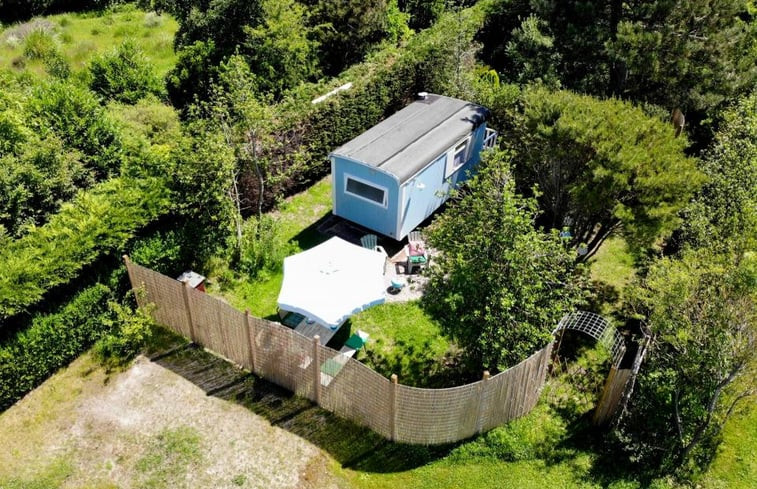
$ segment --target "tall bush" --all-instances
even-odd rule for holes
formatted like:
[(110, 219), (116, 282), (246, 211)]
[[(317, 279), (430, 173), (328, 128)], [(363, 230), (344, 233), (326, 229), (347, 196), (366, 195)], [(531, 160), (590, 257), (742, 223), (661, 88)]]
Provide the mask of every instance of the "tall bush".
[(111, 99), (132, 104), (150, 94), (159, 95), (162, 91), (161, 82), (155, 73), (149, 60), (132, 40), (127, 40), (110, 52), (95, 58), (90, 63), (89, 70), (91, 75), (90, 88), (107, 99)]
[(114, 179), (100, 185), (90, 191), (81, 192), (45, 225), (31, 230), (23, 237), (7, 244), (0, 253), (0, 320), (18, 313), (40, 300), (50, 288), (67, 282), (78, 275), (81, 269), (102, 255), (120, 247), (142, 227), (167, 211), (170, 205), (169, 192), (162, 180), (145, 178), (141, 180)]
[(508, 154), (498, 152), (486, 154), (477, 174), (464, 184), (445, 212), (437, 217), (430, 227), (428, 238), (433, 248), (439, 250), (429, 269), (430, 280), (423, 299), (424, 305), (442, 325), (466, 350), (466, 356), (474, 371), (485, 369), (502, 371), (520, 362), (552, 340), (553, 330), (564, 315), (580, 304), (584, 296), (585, 278), (582, 267), (575, 266), (575, 256), (556, 232), (546, 234), (536, 227), (535, 220), (538, 212), (535, 200), (518, 195), (510, 172)]

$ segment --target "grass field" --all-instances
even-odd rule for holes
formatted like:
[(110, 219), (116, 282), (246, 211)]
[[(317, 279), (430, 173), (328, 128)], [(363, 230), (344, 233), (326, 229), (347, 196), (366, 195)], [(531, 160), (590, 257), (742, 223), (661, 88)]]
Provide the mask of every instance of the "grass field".
[(176, 60), (173, 48), (173, 37), (178, 28), (177, 22), (167, 14), (157, 15), (153, 12), (143, 12), (129, 3), (101, 11), (54, 15), (36, 19), (22, 24), (11, 25), (0, 31), (0, 68), (13, 70), (18, 73), (28, 71), (38, 76), (47, 76), (44, 60), (29, 47), (33, 44), (44, 50), (54, 49), (59, 52), (75, 72), (83, 70), (93, 57), (114, 48), (127, 39), (133, 39), (150, 60), (157, 74), (162, 77), (172, 68)]

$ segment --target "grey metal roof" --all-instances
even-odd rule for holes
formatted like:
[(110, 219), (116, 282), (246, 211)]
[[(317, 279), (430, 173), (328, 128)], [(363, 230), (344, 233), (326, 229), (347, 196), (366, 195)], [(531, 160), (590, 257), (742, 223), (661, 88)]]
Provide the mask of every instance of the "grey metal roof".
[(486, 108), (472, 103), (444, 96), (430, 94), (425, 98), (414, 102), (332, 152), (331, 154), (345, 157), (380, 169), (397, 177), (401, 184), (410, 179), (428, 164), (469, 133), (486, 119), (488, 112)]

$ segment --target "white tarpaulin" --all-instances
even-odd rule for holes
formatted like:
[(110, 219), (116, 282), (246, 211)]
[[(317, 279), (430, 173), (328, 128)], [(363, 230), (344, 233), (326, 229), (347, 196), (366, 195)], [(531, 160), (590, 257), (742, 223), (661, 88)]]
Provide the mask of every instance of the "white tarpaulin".
[(336, 328), (344, 322), (349, 316), (385, 301), (383, 276), (385, 256), (381, 253), (352, 244), (337, 237), (332, 238), (313, 248), (286, 258), (284, 262), (284, 279), (278, 299), (278, 305), (280, 309), (299, 313), (327, 327)]

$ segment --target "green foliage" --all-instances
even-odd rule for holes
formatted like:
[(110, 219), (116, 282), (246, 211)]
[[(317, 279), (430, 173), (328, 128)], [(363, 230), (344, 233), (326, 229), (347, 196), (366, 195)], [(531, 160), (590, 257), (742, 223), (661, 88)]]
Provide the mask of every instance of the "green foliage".
[(29, 327), (4, 342), (0, 349), (0, 411), (5, 410), (27, 392), (35, 387), (55, 371), (75, 358), (86, 348), (99, 338), (110, 325), (104, 319), (111, 290), (99, 284), (84, 290), (78, 294), (58, 312), (46, 315), (41, 314), (33, 317)]
[(18, 148), (19, 156), (10, 155), (0, 156), (0, 222), (13, 234), (23, 232), (24, 226), (42, 224), (48, 215), (56, 211), (62, 202), (72, 197), (78, 189), (89, 186), (91, 177), (77, 157), (77, 153), (65, 150), (61, 141), (53, 135), (40, 141), (35, 137), (30, 137), (30, 141)]
[[(504, 80), (514, 82), (542, 81), (598, 96), (614, 95), (638, 102), (657, 104), (670, 110), (679, 106), (696, 125), (707, 116), (706, 112), (719, 107), (725, 101), (750, 89), (757, 78), (757, 48), (755, 32), (757, 25), (754, 15), (743, 0), (700, 1), (590, 2), (579, 0), (552, 2), (528, 0), (498, 0), (489, 3), (486, 23), (479, 35), (483, 60), (499, 72)], [(707, 135), (698, 134), (700, 143)]]
[(80, 152), (82, 161), (87, 168), (92, 170), (98, 178), (110, 175), (119, 169), (123, 157), (120, 136), (116, 127), (92, 92), (73, 83), (62, 81), (50, 81), (36, 86), (28, 103), (28, 109), (34, 120), (34, 129), (43, 134), (53, 132), (63, 141), (65, 145)]
[(134, 262), (168, 276), (176, 276), (181, 273), (190, 261), (192, 250), (196, 244), (192, 242), (184, 229), (163, 231), (159, 230), (136, 241), (128, 254)]
[(285, 257), (294, 253), (297, 249), (296, 245), (290, 243), (283, 237), (280, 226), (277, 220), (267, 214), (257, 217), (252, 217), (244, 222), (239, 262), (239, 269), (250, 277), (254, 278), (266, 273), (280, 271)]
[(234, 53), (236, 47), (244, 43), (247, 36), (245, 32), (246, 26), (259, 26), (264, 17), (262, 2), (258, 0), (215, 0), (210, 2), (202, 0), (184, 0), (167, 4), (166, 8), (178, 19), (180, 26), (175, 38), (175, 47), (180, 48), (192, 45), (198, 41), (207, 42), (212, 41), (216, 54), (214, 58), (218, 61)]
[(124, 244), (139, 229), (166, 211), (170, 204), (169, 193), (162, 180), (145, 178), (141, 180), (113, 179), (87, 192), (81, 192), (69, 203), (64, 204), (61, 209), (46, 225), (30, 229), (23, 238), (8, 243), (0, 252), (0, 317), (5, 318), (23, 311), (26, 307), (39, 301), (50, 288), (67, 282), (78, 275), (81, 269), (105, 253), (111, 252)]
[(294, 0), (263, 0), (264, 21), (256, 27), (249, 26), (245, 28), (248, 37), (243, 46), (243, 51), (256, 76), (261, 91), (278, 95), (302, 82), (318, 77), (317, 43), (309, 38), (311, 30), (306, 27), (308, 20), (307, 11), (303, 5)]
[(325, 73), (335, 75), (354, 63), (361, 61), (371, 47), (385, 37), (388, 27), (388, 9), (386, 0), (320, 0), (314, 3), (312, 16), (314, 25), (319, 26), (316, 37), (320, 44), (320, 60)]
[(424, 29), (432, 25), (441, 15), (445, 11), (447, 0), (405, 0), (402, 6), (402, 10), (410, 15), (409, 26), (414, 30)]
[(612, 63), (623, 65), (628, 76), (617, 92), (638, 100), (642, 100), (668, 107), (679, 107), (689, 111), (705, 111), (720, 106), (724, 101), (753, 87), (757, 77), (757, 20), (746, 12), (746, 3), (742, 0), (721, 0), (714, 2), (689, 1), (685, 2), (656, 1), (644, 6), (628, 6), (617, 26), (615, 37), (604, 47)]
[(51, 34), (46, 31), (41, 29), (37, 29), (29, 33), (24, 40), (24, 49), (23, 53), (25, 57), (31, 60), (37, 59), (44, 60), (57, 54), (57, 46)]
[(107, 318), (103, 318), (104, 328), (107, 333), (97, 341), (94, 347), (94, 352), (101, 362), (111, 366), (123, 365), (135, 357), (151, 337), (154, 323), (149, 311), (143, 308), (134, 308), (112, 301), (108, 305), (109, 313)]
[(723, 251), (732, 250), (754, 250), (757, 245), (757, 171), (757, 91), (750, 96), (741, 99), (724, 113), (723, 120), (710, 148), (705, 152), (701, 167), (708, 180), (683, 213), (684, 220), (680, 237), (682, 242), (694, 247), (714, 247)]
[(95, 58), (91, 62), (89, 70), (91, 75), (90, 88), (107, 99), (112, 99), (133, 104), (149, 94), (159, 95), (162, 90), (161, 84), (154, 72), (149, 61), (133, 40), (127, 40), (111, 52)]
[(433, 222), (428, 236), (431, 246), (439, 251), (429, 272), (431, 277), (424, 296), (424, 304), (466, 351), (466, 356), (474, 370), (488, 369), (502, 371), (526, 358), (550, 341), (552, 331), (564, 314), (572, 310), (583, 300), (584, 275), (581, 268), (576, 269), (573, 256), (556, 233), (546, 234), (535, 228), (536, 202), (515, 193), (507, 154), (499, 152), (487, 154), (477, 174), (462, 187), (461, 197)]
[(652, 265), (646, 278), (639, 283), (631, 303), (635, 311), (643, 316), (654, 340), (640, 374), (627, 414), (622, 420), (618, 434), (624, 446), (638, 462), (655, 471), (674, 472), (685, 475), (705, 469), (714, 455), (720, 439), (721, 428), (738, 404), (757, 392), (754, 369), (757, 364), (757, 310), (754, 306), (757, 295), (757, 262), (753, 253), (719, 255), (707, 249), (685, 251), (680, 258), (662, 258)]
[(195, 97), (201, 100), (205, 100), (209, 97), (211, 82), (217, 71), (218, 61), (214, 41), (197, 41), (178, 51), (178, 59), (176, 65), (166, 76), (166, 89), (172, 104), (178, 109), (184, 110), (195, 101)]
[(182, 197), (175, 202), (175, 212), (197, 227), (197, 233), (204, 233), (205, 237), (201, 242), (212, 251), (212, 244), (222, 242), (229, 236), (234, 216), (233, 204), (228, 195), (233, 183), (235, 161), (233, 152), (227, 144), (223, 134), (206, 121), (200, 120), (184, 126), (184, 135), (172, 151), (170, 159), (174, 166), (169, 173), (175, 177), (168, 183), (175, 194)]
[(527, 416), (511, 421), (507, 425), (493, 429), (469, 443), (464, 444), (451, 452), (450, 459), (454, 461), (467, 461), (478, 458), (492, 458), (511, 462), (538, 459), (548, 459), (556, 453), (559, 445), (567, 436), (568, 432), (566, 420), (561, 417), (546, 404), (541, 404)]
[(520, 109), (511, 114), (511, 125), (503, 132), (503, 138), (515, 152), (515, 175), (520, 191), (527, 194), (538, 185), (540, 207), (544, 213), (539, 222), (550, 229), (569, 226), (575, 244), (584, 243), (590, 257), (611, 232), (620, 227), (630, 245), (636, 249), (649, 248), (660, 238), (669, 236), (678, 224), (678, 213), (703, 181), (694, 160), (685, 156), (686, 139), (675, 138), (672, 128), (629, 104), (614, 99), (602, 100), (565, 91), (551, 92), (543, 88), (536, 87), (523, 90), (519, 101)]

